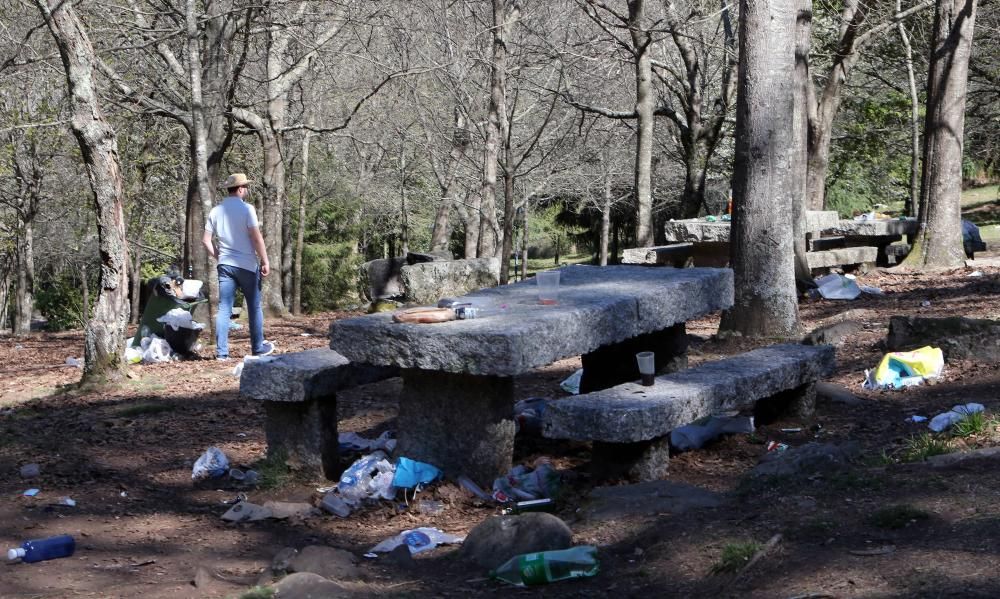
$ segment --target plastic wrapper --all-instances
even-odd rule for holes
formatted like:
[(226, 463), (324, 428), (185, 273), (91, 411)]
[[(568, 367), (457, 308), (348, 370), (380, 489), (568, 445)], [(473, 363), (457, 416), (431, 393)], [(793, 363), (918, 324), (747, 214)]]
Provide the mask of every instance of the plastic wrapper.
[(192, 479), (197, 481), (208, 478), (216, 478), (225, 475), (229, 470), (229, 464), (228, 459), (222, 450), (214, 446), (208, 448), (198, 459), (195, 463), (192, 470)]
[(396, 491), (392, 484), (395, 471), (395, 466), (386, 459), (386, 454), (380, 450), (356, 460), (342, 475), (337, 486), (339, 495), (350, 503), (355, 503), (365, 499), (394, 499)]
[(465, 537), (452, 535), (435, 528), (423, 527), (404, 531), (397, 535), (381, 542), (370, 549), (370, 553), (382, 553), (389, 552), (402, 545), (407, 546), (411, 554), (415, 554), (433, 549), (439, 545), (461, 543)]

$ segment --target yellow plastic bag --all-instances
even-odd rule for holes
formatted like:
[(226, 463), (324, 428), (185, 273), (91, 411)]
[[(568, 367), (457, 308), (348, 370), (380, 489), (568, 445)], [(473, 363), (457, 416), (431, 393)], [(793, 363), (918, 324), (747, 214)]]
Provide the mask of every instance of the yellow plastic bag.
[(885, 355), (875, 371), (875, 381), (880, 385), (887, 385), (898, 386), (898, 382), (901, 378), (917, 376), (927, 378), (939, 377), (944, 365), (942, 349), (926, 346), (915, 350), (906, 352), (892, 352)]

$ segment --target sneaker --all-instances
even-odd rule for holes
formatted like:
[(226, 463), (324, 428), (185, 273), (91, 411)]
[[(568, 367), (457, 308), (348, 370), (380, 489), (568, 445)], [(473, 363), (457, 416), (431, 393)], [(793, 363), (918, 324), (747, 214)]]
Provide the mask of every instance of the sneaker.
[(262, 350), (253, 354), (256, 356), (265, 356), (270, 354), (274, 352), (274, 344), (268, 341), (264, 341), (262, 344)]
[(227, 356), (216, 356), (216, 361), (225, 362), (229, 361), (231, 359)]

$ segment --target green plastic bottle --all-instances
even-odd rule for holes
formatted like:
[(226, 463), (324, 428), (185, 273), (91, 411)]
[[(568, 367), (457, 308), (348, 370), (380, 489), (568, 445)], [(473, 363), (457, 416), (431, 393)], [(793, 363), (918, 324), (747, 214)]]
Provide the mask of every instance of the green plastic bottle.
[(579, 546), (568, 549), (525, 554), (515, 556), (491, 572), (489, 577), (520, 586), (540, 585), (571, 578), (595, 576), (600, 568), (597, 558), (597, 549), (592, 546)]

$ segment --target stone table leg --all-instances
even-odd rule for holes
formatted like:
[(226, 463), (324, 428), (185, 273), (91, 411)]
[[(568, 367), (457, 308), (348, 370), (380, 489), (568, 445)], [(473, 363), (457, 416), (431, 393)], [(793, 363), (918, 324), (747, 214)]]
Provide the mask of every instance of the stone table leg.
[(655, 361), (658, 375), (687, 368), (687, 340), (685, 324), (681, 323), (662, 330), (638, 336), (619, 343), (603, 346), (592, 352), (582, 356), (583, 376), (581, 380), (580, 393), (586, 393), (615, 386), (622, 383), (640, 380), (635, 354), (644, 351), (652, 351), (656, 354)]
[(268, 457), (284, 456), (286, 463), (294, 469), (304, 469), (316, 474), (321, 474), (330, 480), (338, 480), (342, 472), (340, 465), (335, 395), (300, 402), (264, 401), (265, 419), (265, 430)]
[(511, 468), (515, 428), (513, 418), (513, 379), (508, 377), (464, 375), (404, 368), (402, 372), (403, 386), (400, 398), (397, 425), (397, 455), (434, 465), (450, 477), (467, 476), (479, 484), (489, 487), (495, 478), (508, 472)]

